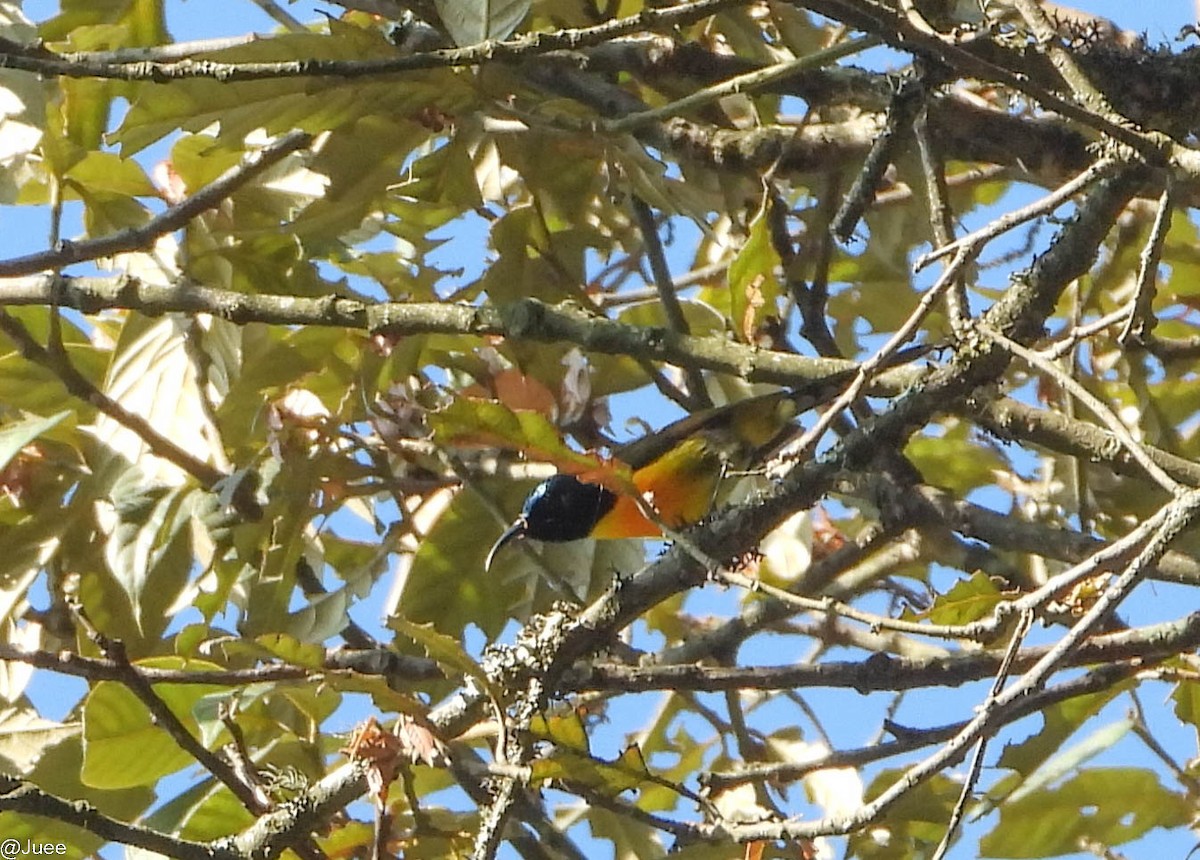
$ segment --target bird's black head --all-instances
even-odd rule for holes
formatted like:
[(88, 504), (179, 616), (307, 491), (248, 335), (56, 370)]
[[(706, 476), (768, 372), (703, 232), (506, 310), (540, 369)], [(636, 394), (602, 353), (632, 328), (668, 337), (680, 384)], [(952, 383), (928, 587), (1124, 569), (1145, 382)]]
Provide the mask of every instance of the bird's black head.
[(565, 542), (586, 538), (600, 518), (612, 508), (616, 501), (616, 494), (597, 484), (585, 483), (570, 475), (557, 475), (548, 479), (535, 488), (526, 499), (521, 516), (525, 523), (524, 535), (537, 540), (552, 542)]
[(556, 475), (539, 484), (526, 499), (519, 517), (501, 536), (488, 553), (485, 569), (489, 568), (498, 551), (509, 542), (524, 537), (547, 542), (568, 542), (588, 537), (595, 525), (616, 503), (617, 495), (600, 485), (583, 482), (570, 475)]

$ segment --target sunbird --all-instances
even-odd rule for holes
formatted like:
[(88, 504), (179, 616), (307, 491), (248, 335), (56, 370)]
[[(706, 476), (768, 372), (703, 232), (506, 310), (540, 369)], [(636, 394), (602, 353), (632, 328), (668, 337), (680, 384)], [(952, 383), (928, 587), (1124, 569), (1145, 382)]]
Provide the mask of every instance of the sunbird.
[[(722, 478), (727, 472), (747, 469), (783, 442), (794, 429), (793, 420), (803, 412), (830, 400), (845, 387), (846, 379), (838, 377), (805, 387), (776, 391), (692, 414), (619, 448), (614, 455), (633, 470), (632, 482), (662, 523), (673, 530), (693, 525), (706, 516), (712, 507)], [(527, 496), (520, 514), (491, 547), (484, 566), (489, 569), (499, 550), (522, 537), (553, 543), (586, 539), (612, 539), (662, 536), (661, 526), (647, 517), (633, 498), (568, 474), (558, 474), (542, 482)]]

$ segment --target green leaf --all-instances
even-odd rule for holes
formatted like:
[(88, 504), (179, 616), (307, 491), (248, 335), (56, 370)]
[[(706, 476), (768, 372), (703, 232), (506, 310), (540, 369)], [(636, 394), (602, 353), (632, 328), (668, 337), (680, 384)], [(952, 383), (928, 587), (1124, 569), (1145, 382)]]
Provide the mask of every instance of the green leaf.
[(399, 617), (390, 619), (389, 624), (393, 629), (420, 645), (429, 657), (443, 666), (448, 667), (454, 672), (474, 678), (486, 686), (490, 686), (490, 680), (482, 668), (462, 647), (457, 639), (437, 631), (432, 626), (413, 623)]
[(958, 581), (947, 593), (937, 598), (934, 604), (926, 614), (932, 623), (944, 625), (959, 625), (969, 623), (991, 615), (996, 605), (1006, 599), (991, 577), (981, 572), (977, 572), (967, 579)]
[(139, 470), (129, 470), (113, 486), (110, 494), (111, 512), (100, 518), (105, 535), (104, 552), (108, 569), (127, 595), (140, 631), (146, 638), (156, 638), (165, 628), (169, 620), (169, 611), (186, 584), (194, 563), (193, 542), (194, 528), (203, 528), (203, 518), (214, 510), (215, 500), (208, 492), (192, 488), (145, 488)]
[[(79, 533), (78, 511), (70, 510), (60, 515), (61, 498), (51, 497), (44, 500), (43, 506), (29, 510), (19, 523), (4, 525), (4, 553), (0, 558), (0, 619), (7, 621), (24, 610), (27, 591), (61, 550), (65, 539), (74, 537)], [(23, 690), (32, 667), (19, 668), (15, 664), (6, 672), (0, 672), (0, 698), (12, 702)]]
[(460, 397), (445, 407), (429, 414), (428, 421), (434, 433), (442, 443), (486, 447), (496, 447), (525, 453), (533, 459), (551, 463), (561, 471), (573, 474), (583, 474), (602, 471), (614, 481), (629, 480), (628, 470), (616, 465), (606, 468), (594, 458), (579, 453), (565, 444), (557, 427), (542, 414), (528, 410), (513, 410), (498, 401)]
[[(137, 84), (131, 108), (109, 141), (119, 143), (125, 157), (179, 129), (198, 134), (216, 124), (218, 140), (224, 146), (242, 147), (246, 136), (260, 128), (273, 135), (298, 128), (315, 133), (333, 133), (363, 117), (386, 118), (418, 116), (424, 108), (437, 107), (453, 113), (474, 96), (469, 79), (453, 70), (435, 69), (407, 74), (401, 87), (392, 78), (344, 80), (333, 78), (291, 77), (234, 83), (205, 79), (177, 80), (169, 88), (154, 84)], [(229, 63), (284, 62), (298, 58), (360, 60), (395, 56), (395, 49), (377, 29), (342, 27), (336, 37), (314, 32), (282, 33), (223, 50), (195, 55), (194, 59)]]
[[(95, 788), (116, 789), (153, 785), (160, 778), (184, 768), (194, 761), (163, 728), (158, 726), (147, 708), (126, 685), (112, 680), (96, 684), (85, 701), (83, 712), (84, 759), (81, 775), (84, 783)], [(194, 736), (199, 729), (192, 712), (193, 708), (205, 697), (225, 690), (220, 685), (158, 684), (153, 689), (170, 710)], [(176, 669), (219, 670), (216, 664), (170, 658), (159, 658), (142, 662), (137, 665)]]
[(599, 790), (608, 796), (614, 796), (626, 790), (637, 788), (650, 777), (639, 748), (636, 744), (629, 746), (616, 762), (608, 762), (564, 748), (557, 748), (547, 756), (535, 760), (530, 764), (531, 783), (555, 780)]
[(764, 319), (777, 314), (777, 300), (783, 292), (777, 272), (782, 265), (782, 260), (771, 239), (769, 209), (771, 205), (770, 194), (764, 193), (760, 207), (750, 225), (748, 237), (731, 262), (728, 271), (728, 283), (730, 294), (733, 327), (736, 335), (743, 343), (753, 343)]
[[(62, 146), (57, 146), (53, 149), (69, 155), (72, 144), (85, 150), (98, 148), (102, 143), (104, 134), (107, 130), (112, 101), (117, 89), (111, 81), (92, 79), (65, 79), (59, 82), (63, 92), (61, 122), (65, 139)], [(53, 166), (61, 171), (69, 162), (58, 160)]]
[(1063, 742), (1085, 722), (1116, 696), (1122, 693), (1128, 685), (1121, 684), (1096, 693), (1072, 698), (1042, 711), (1044, 725), (1041, 730), (1024, 741), (1006, 746), (998, 762), (999, 767), (1012, 769), (1021, 774), (1030, 775), (1056, 752)]
[(372, 702), (377, 710), (387, 713), (402, 713), (414, 716), (426, 716), (429, 707), (418, 699), (393, 689), (387, 678), (379, 675), (362, 674), (352, 670), (330, 671), (324, 676), (322, 683), (340, 693), (362, 693), (370, 696)]
[[(856, 832), (849, 837), (849, 855), (874, 860), (907, 860), (911, 858), (929, 856), (946, 831), (946, 823), (961, 792), (961, 784), (943, 774), (939, 774), (903, 794), (897, 802), (890, 807), (883, 818), (873, 823), (873, 827)], [(903, 771), (889, 770), (879, 774), (867, 790), (865, 800), (872, 800), (903, 776)]]
[[(182, 838), (198, 841), (208, 841), (242, 831), (254, 821), (254, 817), (228, 789), (210, 777), (199, 780), (174, 797), (161, 804), (141, 822), (155, 831), (175, 834)], [(314, 784), (322, 773), (323, 761), (315, 745), (289, 737), (277, 736), (253, 751), (255, 765), (273, 767), (282, 770), (293, 769)], [(268, 793), (272, 793), (269, 774), (261, 774), (267, 782)], [(273, 795), (276, 800), (283, 800), (281, 796)]]
[[(629, 816), (612, 812), (597, 806), (593, 806), (587, 811), (589, 827), (595, 837), (612, 843), (612, 849), (604, 852), (606, 856), (626, 859), (650, 860), (668, 856), (663, 844), (659, 841), (658, 832), (649, 825), (636, 820)], [(741, 850), (731, 851), (731, 845), (721, 845), (721, 856), (726, 859), (744, 855)]]
[[(27, 778), (43, 791), (58, 797), (89, 803), (102, 813), (126, 821), (136, 820), (154, 799), (154, 791), (143, 787), (119, 790), (98, 790), (81, 782), (82, 758), (82, 734), (76, 733), (46, 751)], [(50, 818), (26, 814), (0, 813), (0, 833), (21, 842), (28, 840), (41, 844), (64, 842), (68, 848), (64, 857), (73, 859), (94, 855), (104, 843), (101, 838), (88, 831)]]
[(142, 823), (156, 831), (176, 834), (182, 838), (207, 841), (236, 833), (253, 823), (254, 817), (228, 789), (211, 777), (199, 780), (175, 797), (154, 810)]
[[(396, 193), (392, 188), (406, 160), (430, 135), (424, 127), (403, 118), (371, 115), (346, 122), (325, 140), (316, 157), (302, 162), (322, 183), (320, 194), (306, 206), (297, 206), (290, 232), (310, 242), (326, 242), (360, 228), (368, 215), (384, 207), (389, 197)], [(425, 199), (406, 182), (403, 194)], [(439, 153), (451, 147), (441, 147)]]
[(532, 722), (530, 730), (535, 736), (553, 741), (558, 747), (585, 754), (589, 754), (590, 746), (585, 724), (576, 710), (570, 710), (562, 713), (550, 715), (542, 714), (536, 717)]
[(325, 649), (319, 644), (302, 641), (282, 633), (260, 635), (255, 640), (268, 654), (285, 662), (298, 666), (319, 669), (323, 667)]
[(1186, 681), (1177, 685), (1171, 696), (1175, 704), (1174, 711), (1175, 715), (1183, 722), (1190, 724), (1195, 727), (1200, 727), (1200, 684), (1193, 681)]
[[(216, 434), (205, 408), (193, 357), (189, 354), (187, 341), (190, 324), (181, 317), (167, 316), (155, 319), (134, 314), (124, 325), (102, 390), (126, 409), (146, 419), (163, 437), (202, 460), (208, 460)], [(110, 464), (123, 472), (129, 463), (143, 465), (146, 474), (169, 484), (178, 484), (182, 475), (179, 468), (150, 454), (145, 440), (106, 415), (96, 419), (94, 434), (101, 444), (96, 466), (101, 472)]]
[[(124, 46), (160, 44), (167, 39), (162, 3), (155, 0), (61, 0), (59, 14), (43, 23), (40, 28), (41, 36), (49, 42), (69, 38), (78, 39), (80, 33), (105, 29), (103, 25), (113, 25), (106, 29), (113, 31), (106, 41), (97, 41), (85, 43), (73, 42), (73, 48), (94, 50)], [(125, 38), (121, 41), (112, 41), (118, 33)]]
[(1152, 771), (1130, 768), (1088, 769), (1057, 789), (1033, 792), (1020, 800), (1002, 805), (998, 825), (980, 841), (980, 856), (1006, 858), (1031, 858), (1073, 854), (1085, 840), (1108, 846), (1115, 846), (1137, 838), (1157, 827), (1182, 827), (1191, 820), (1191, 805), (1186, 796), (1167, 790)]
[(67, 409), (45, 418), (31, 417), (5, 425), (0, 430), (0, 470), (4, 469), (16, 454), (36, 438), (57, 425), (72, 413)]
[(151, 218), (147, 208), (135, 199), (121, 195), (102, 192), (94, 194), (87, 186), (77, 186), (77, 194), (85, 204), (84, 219), (86, 234), (93, 238), (106, 236), (124, 229), (142, 226)]
[(1008, 471), (1008, 466), (993, 449), (982, 447), (974, 438), (970, 423), (953, 419), (946, 419), (942, 424), (929, 426), (925, 432), (913, 435), (905, 447), (905, 454), (925, 477), (929, 483), (964, 495), (974, 489), (994, 483), (996, 474)]
[(82, 729), (78, 723), (62, 723), (45, 719), (30, 707), (9, 706), (0, 711), (0, 757), (7, 765), (5, 772), (27, 774), (46, 751), (66, 739), (78, 735)]
[(1084, 763), (1113, 746), (1130, 732), (1135, 724), (1133, 719), (1127, 717), (1096, 730), (1083, 741), (1064, 749), (1051, 757), (1041, 766), (1010, 795), (1005, 799), (1005, 803), (1015, 803), (1027, 796), (1056, 782), (1060, 779), (1081, 768)]
[[(691, 334), (698, 336), (722, 334), (726, 331), (726, 321), (724, 316), (706, 302), (683, 298), (680, 303), (684, 318), (688, 324)], [(649, 328), (667, 328), (668, 324), (662, 303), (658, 301), (632, 303), (616, 315), (616, 320), (625, 324)]]
[(65, 174), (67, 199), (83, 199), (85, 194), (93, 196), (102, 193), (127, 196), (155, 196), (157, 191), (139, 164), (131, 159), (122, 158), (113, 153), (101, 152), (89, 152), (83, 159), (75, 163)]
[(299, 640), (316, 643), (329, 639), (345, 629), (350, 620), (349, 610), (355, 601), (355, 595), (345, 589), (339, 589), (328, 593), (310, 597), (308, 603), (296, 612), (290, 613), (285, 624), (286, 632)]
[[(0, 335), (0, 401), (10, 410), (21, 410), (40, 415), (47, 415), (61, 410), (65, 401), (78, 416), (78, 423), (83, 424), (95, 414), (94, 407), (81, 401), (64, 400), (66, 393), (61, 380), (51, 371), (26, 360), (4, 335)], [(109, 351), (95, 343), (69, 317), (62, 315), (60, 328), (66, 353), (72, 364), (85, 378), (99, 381), (109, 361)], [(20, 321), (40, 343), (48, 343), (51, 316), (45, 308), (8, 307), (6, 312)], [(65, 441), (75, 435), (70, 433)]]
[(536, 296), (546, 301), (556, 301), (580, 298), (579, 280), (564, 271), (562, 266), (547, 259), (550, 240), (546, 225), (537, 210), (531, 206), (517, 206), (507, 211), (493, 222), (490, 229), (489, 240), (499, 257), (489, 265), (476, 287), (486, 292), (491, 299), (498, 302), (512, 301), (528, 295)]
[(533, 0), (434, 0), (434, 4), (444, 25), (457, 45), (464, 46), (475, 44), (490, 39), (504, 39), (514, 31), (528, 12)]

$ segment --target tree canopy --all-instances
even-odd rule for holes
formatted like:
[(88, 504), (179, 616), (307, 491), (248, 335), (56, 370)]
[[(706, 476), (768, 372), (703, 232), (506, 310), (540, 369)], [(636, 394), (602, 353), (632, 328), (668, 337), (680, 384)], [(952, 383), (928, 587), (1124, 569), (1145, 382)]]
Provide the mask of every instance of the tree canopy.
[[(180, 41), (164, 0), (62, 0), (57, 15), (33, 23), (16, 2), (0, 2), (0, 204), (34, 244), (0, 261), (0, 784), (0, 837), (87, 857), (106, 845), (193, 860), (346, 857), (757, 857), (1108, 856), (1129, 841), (1188, 849), (1200, 784), (1194, 768), (1200, 553), (1192, 524), (1200, 508), (1196, 197), (1200, 184), (1196, 32), (1164, 45), (1083, 11), (1036, 0), (707, 0), (649, 5), (633, 0), (346, 0), (305, 21), (292, 6), (256, 0), (277, 24), (271, 33)], [(628, 492), (619, 446), (681, 416), (778, 389), (838, 383), (830, 403), (799, 421), (789, 442), (743, 474), (726, 475), (712, 515), (669, 539), (512, 544), (485, 573), (486, 552), (538, 480), (561, 471)]]

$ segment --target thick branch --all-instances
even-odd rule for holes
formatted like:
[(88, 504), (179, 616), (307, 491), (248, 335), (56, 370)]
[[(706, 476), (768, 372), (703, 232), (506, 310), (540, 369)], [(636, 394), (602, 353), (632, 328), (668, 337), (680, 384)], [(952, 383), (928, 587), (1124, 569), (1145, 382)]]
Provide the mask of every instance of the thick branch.
[(296, 798), (285, 803), (277, 809), (260, 817), (254, 824), (235, 837), (219, 840), (213, 844), (215, 850), (232, 853), (243, 860), (271, 860), (306, 837), (308, 833), (319, 829), (335, 814), (366, 791), (368, 761), (360, 759), (347, 762)]
[(489, 40), (472, 46), (371, 60), (329, 60), (307, 59), (279, 62), (230, 63), (190, 59), (168, 62), (152, 60), (120, 61), (105, 53), (55, 54), (39, 45), (24, 45), (8, 40), (0, 40), (0, 68), (17, 69), (48, 77), (97, 78), (160, 83), (195, 78), (208, 78), (225, 83), (295, 77), (334, 77), (350, 79), (425, 69), (475, 65), (488, 60), (513, 59), (544, 54), (551, 51), (583, 47), (633, 33), (684, 25), (711, 16), (723, 9), (744, 4), (747, 0), (698, 0), (664, 8), (648, 8), (634, 15), (612, 20), (590, 27), (524, 34), (507, 40)]
[[(195, 285), (159, 286), (131, 278), (65, 278), (56, 293), (52, 277), (31, 277), (0, 282), (0, 306), (50, 305), (57, 294), (59, 306), (90, 313), (117, 308), (135, 310), (151, 316), (166, 313), (208, 313), (239, 325), (258, 322), (276, 325), (334, 326), (404, 336), (427, 334), (460, 334), (509, 337), (544, 342), (569, 342), (603, 354), (628, 355), (739, 376), (751, 382), (771, 382), (787, 385), (853, 373), (858, 366), (852, 361), (815, 358), (739, 344), (722, 337), (681, 335), (665, 329), (633, 326), (598, 317), (568, 305), (552, 306), (532, 298), (505, 305), (482, 305), (392, 302), (375, 304), (333, 296), (310, 298), (283, 295), (245, 294)], [(896, 369), (874, 379), (881, 391), (900, 391), (920, 375), (920, 371)]]
[[(1039, 409), (1010, 398), (979, 397), (968, 401), (969, 415), (982, 426), (1002, 439), (1035, 444), (1088, 462), (1105, 464), (1115, 472), (1125, 476), (1141, 478), (1145, 475), (1113, 433), (1091, 423), (1072, 418), (1055, 411)], [(1193, 486), (1200, 486), (1200, 464), (1144, 443), (1140, 446), (1152, 461), (1177, 481)]]

